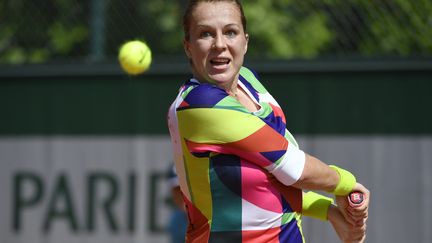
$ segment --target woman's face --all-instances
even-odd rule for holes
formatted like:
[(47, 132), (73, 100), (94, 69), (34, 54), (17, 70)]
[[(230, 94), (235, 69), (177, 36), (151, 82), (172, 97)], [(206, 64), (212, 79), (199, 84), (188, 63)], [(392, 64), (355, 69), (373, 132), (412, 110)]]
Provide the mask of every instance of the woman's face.
[(189, 40), (184, 40), (184, 46), (186, 54), (192, 61), (192, 67), (194, 75), (200, 80), (217, 84), (219, 86), (229, 88), (233, 81), (237, 79), (239, 70), (243, 64), (244, 56), (247, 50), (248, 36), (244, 31), (239, 10), (235, 4), (227, 2), (203, 2), (198, 4), (192, 14), (189, 29)]

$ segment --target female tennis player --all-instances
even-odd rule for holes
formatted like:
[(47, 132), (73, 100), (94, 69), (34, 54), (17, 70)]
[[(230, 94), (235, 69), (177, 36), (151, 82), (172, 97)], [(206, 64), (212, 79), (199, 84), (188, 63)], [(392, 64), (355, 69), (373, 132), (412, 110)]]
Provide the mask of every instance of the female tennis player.
[[(184, 49), (190, 61), (193, 77), (182, 85), (177, 96), (168, 113), (168, 121), (179, 181), (189, 220), (186, 242), (248, 242), (252, 243), (287, 242), (305, 242), (301, 226), (301, 215), (329, 220), (343, 242), (361, 242), (365, 239), (367, 211), (369, 200), (369, 191), (357, 182), (353, 174), (336, 166), (330, 166), (299, 149), (297, 142), (287, 129), (285, 117), (281, 108), (260, 81), (256, 73), (242, 65), (247, 51), (249, 37), (246, 31), (246, 21), (241, 4), (235, 0), (195, 0), (189, 2), (184, 15)], [(365, 197), (364, 205), (354, 208), (347, 207), (346, 196), (353, 191), (361, 191)], [(313, 191), (324, 191), (334, 194), (341, 205), (335, 206), (332, 200)]]

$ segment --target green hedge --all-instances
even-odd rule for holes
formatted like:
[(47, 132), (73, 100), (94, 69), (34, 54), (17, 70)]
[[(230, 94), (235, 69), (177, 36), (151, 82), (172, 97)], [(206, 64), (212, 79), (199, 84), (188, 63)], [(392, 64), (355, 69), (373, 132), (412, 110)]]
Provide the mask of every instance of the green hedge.
[[(0, 88), (0, 135), (104, 135), (167, 134), (166, 116), (169, 105), (174, 98), (181, 83), (188, 78), (187, 72), (169, 73), (164, 72), (162, 67), (158, 71), (135, 77), (128, 77), (121, 73), (111, 74), (90, 75), (85, 73), (72, 75), (8, 75), (1, 77)], [(312, 70), (294, 71), (289, 69), (284, 72), (282, 67), (277, 71), (262, 67), (255, 68), (260, 74), (262, 81), (284, 109), (287, 119), (288, 128), (295, 134), (432, 134), (432, 116), (431, 112), (432, 96), (431, 70), (329, 70)]]

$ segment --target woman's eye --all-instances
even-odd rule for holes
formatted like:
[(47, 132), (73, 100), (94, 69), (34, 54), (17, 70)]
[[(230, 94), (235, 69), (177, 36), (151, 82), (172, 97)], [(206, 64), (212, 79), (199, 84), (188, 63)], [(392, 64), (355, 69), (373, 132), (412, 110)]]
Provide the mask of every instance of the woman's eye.
[(211, 33), (207, 31), (202, 32), (200, 33), (200, 37), (203, 38), (210, 37), (211, 35)]
[(226, 34), (228, 37), (232, 38), (236, 36), (238, 34), (234, 31), (227, 31)]

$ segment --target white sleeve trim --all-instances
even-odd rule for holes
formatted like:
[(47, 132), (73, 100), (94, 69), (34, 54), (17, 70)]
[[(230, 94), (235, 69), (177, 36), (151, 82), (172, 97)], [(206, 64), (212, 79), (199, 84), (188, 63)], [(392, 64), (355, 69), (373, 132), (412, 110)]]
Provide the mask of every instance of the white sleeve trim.
[(269, 169), (269, 172), (273, 174), (280, 182), (287, 186), (291, 185), (297, 181), (300, 177), (302, 175), (305, 163), (305, 153), (292, 144), (289, 144), (286, 152), (282, 160), (278, 165), (273, 168)]

